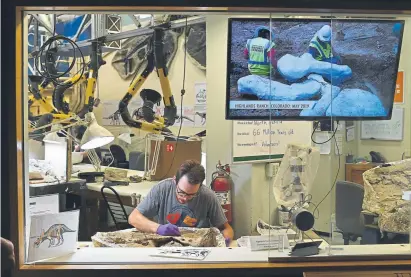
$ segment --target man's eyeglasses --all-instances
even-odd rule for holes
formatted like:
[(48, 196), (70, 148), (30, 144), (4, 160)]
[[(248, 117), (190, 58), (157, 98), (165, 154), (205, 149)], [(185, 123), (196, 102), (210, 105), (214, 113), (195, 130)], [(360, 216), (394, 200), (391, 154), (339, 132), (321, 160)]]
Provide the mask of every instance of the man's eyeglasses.
[(197, 197), (199, 193), (199, 191), (197, 191), (197, 192), (193, 194), (189, 194), (185, 192), (178, 187), (178, 184), (176, 187), (177, 194), (182, 197), (193, 198)]

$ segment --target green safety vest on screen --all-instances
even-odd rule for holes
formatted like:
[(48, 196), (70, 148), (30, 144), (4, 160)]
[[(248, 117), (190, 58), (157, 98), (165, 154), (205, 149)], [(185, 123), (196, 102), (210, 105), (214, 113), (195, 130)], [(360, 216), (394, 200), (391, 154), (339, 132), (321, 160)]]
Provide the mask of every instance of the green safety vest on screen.
[(315, 57), (315, 59), (320, 61), (326, 59), (332, 58), (333, 57), (331, 45), (330, 43), (326, 43), (326, 47), (323, 47), (321, 43), (319, 43), (317, 34), (315, 35), (313, 39), (310, 42), (309, 46), (314, 48), (317, 49), (320, 54), (319, 56)]
[(267, 53), (274, 47), (275, 47), (275, 43), (263, 38), (258, 37), (258, 38), (251, 39), (247, 40), (247, 47), (249, 55), (248, 64), (248, 68), (251, 74), (256, 75), (261, 75), (270, 76), (271, 63), (268, 57)]

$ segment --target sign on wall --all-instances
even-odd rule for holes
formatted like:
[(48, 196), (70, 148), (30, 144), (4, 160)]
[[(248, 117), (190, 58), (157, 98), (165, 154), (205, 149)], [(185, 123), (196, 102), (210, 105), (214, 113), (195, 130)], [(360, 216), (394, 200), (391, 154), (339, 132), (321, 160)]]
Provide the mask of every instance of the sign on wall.
[[(118, 109), (119, 105), (119, 100), (108, 100), (106, 101), (102, 101), (101, 105), (102, 113), (102, 125), (107, 126), (115, 126), (126, 125), (123, 121), (120, 114)], [(131, 101), (128, 105), (128, 109), (131, 116), (133, 116), (133, 113), (136, 112), (142, 106), (141, 99), (136, 99)]]
[(202, 83), (196, 83), (195, 86), (194, 90), (195, 96), (195, 105), (206, 105), (206, 83), (204, 82), (200, 82)]
[(263, 162), (269, 160), (282, 158), (288, 143), (295, 143), (307, 145), (311, 145), (311, 140), (312, 126), (311, 122), (295, 121), (297, 122), (287, 121), (233, 121), (233, 133), (232, 137), (233, 141), (233, 150), (232, 154), (233, 158), (233, 162)]
[(397, 77), (395, 93), (394, 98), (394, 103), (404, 103), (404, 71), (399, 71)]
[(361, 139), (367, 139), (386, 140), (399, 141), (403, 140), (404, 126), (404, 108), (400, 107), (394, 107), (392, 112), (392, 116), (390, 120), (370, 121), (361, 121)]

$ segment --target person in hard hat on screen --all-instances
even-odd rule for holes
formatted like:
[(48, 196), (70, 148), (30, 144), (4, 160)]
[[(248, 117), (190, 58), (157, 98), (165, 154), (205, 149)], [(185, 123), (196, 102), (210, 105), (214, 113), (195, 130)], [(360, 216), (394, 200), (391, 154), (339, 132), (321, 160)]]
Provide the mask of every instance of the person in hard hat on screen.
[(314, 36), (311, 40), (309, 46), (308, 53), (310, 53), (314, 59), (320, 61), (329, 62), (335, 64), (341, 64), (340, 58), (333, 55), (333, 50), (331, 44), (332, 28), (328, 25), (324, 25)]
[(262, 26), (256, 28), (255, 33), (253, 38), (247, 40), (246, 47), (244, 50), (244, 56), (248, 61), (248, 67), (250, 74), (268, 77), (274, 72), (277, 63), (275, 55), (275, 44), (273, 41), (273, 35), (269, 28)]

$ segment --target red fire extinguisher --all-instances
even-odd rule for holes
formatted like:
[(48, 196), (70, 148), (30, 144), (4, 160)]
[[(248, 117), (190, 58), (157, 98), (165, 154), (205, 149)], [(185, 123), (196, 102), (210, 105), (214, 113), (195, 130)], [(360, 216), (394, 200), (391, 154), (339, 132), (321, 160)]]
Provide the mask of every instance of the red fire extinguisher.
[(230, 168), (228, 164), (224, 165), (219, 161), (216, 167), (216, 171), (212, 173), (211, 189), (215, 192), (219, 200), (224, 212), (227, 219), (230, 224), (232, 220), (232, 213), (231, 194), (231, 190), (233, 182), (230, 173)]

